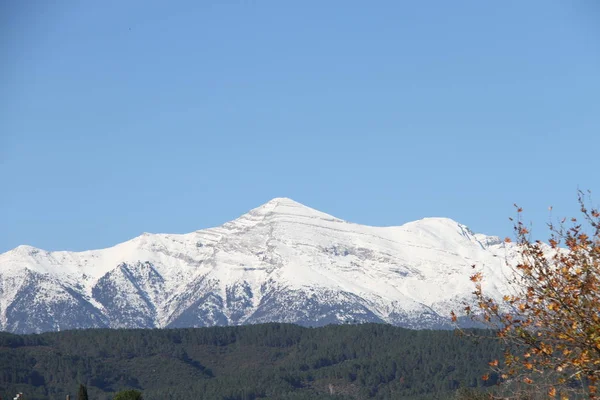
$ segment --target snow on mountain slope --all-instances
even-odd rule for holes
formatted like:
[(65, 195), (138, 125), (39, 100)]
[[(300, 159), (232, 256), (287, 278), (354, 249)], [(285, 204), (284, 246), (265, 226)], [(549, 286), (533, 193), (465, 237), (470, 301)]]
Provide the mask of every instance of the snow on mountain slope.
[(505, 260), (514, 256), (514, 249), (497, 238), (473, 233), (465, 226), (446, 218), (428, 218), (396, 227), (371, 227), (350, 223), (284, 198), (277, 198), (222, 226), (184, 234), (145, 234), (107, 249), (79, 252), (48, 252), (28, 246), (20, 246), (0, 256), (0, 329), (18, 332), (29, 332), (88, 327), (169, 327), (204, 326), (281, 321), (310, 325), (345, 322), (350, 320), (386, 322), (414, 328), (448, 327), (448, 316), (473, 290), (469, 277), (474, 263), (484, 270), (487, 288), (492, 295), (499, 295), (508, 273)]

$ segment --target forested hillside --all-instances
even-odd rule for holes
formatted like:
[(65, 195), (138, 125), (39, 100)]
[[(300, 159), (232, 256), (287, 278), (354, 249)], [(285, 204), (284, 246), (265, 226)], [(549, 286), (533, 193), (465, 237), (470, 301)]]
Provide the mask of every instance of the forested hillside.
[(486, 371), (488, 362), (499, 357), (501, 349), (494, 340), (476, 342), (471, 338), (461, 337), (450, 331), (414, 331), (381, 324), (339, 325), (320, 328), (307, 328), (286, 324), (263, 324), (246, 326), (164, 330), (86, 330), (28, 335), (0, 334), (0, 394), (4, 399), (20, 390), (27, 400), (42, 399), (64, 399), (66, 394), (75, 395), (80, 383), (87, 385), (91, 399), (110, 399), (116, 391), (128, 388), (142, 390), (145, 400), (162, 399), (226, 399), (230, 400), (263, 399), (351, 399), (450, 398), (459, 387), (476, 387), (494, 384), (494, 378), (484, 383), (480, 378)]

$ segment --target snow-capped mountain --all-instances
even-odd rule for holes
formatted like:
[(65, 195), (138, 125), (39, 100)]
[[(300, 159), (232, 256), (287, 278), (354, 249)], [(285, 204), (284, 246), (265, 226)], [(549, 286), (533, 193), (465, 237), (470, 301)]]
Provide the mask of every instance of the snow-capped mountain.
[(50, 252), (28, 246), (21, 246), (0, 255), (0, 329), (17, 333), (96, 327), (130, 328), (185, 327), (257, 323), (273, 321), (288, 322), (314, 326), (353, 321), (385, 322), (412, 328), (448, 328), (450, 309), (460, 309), (460, 301), (471, 297), (473, 287), (469, 279), (474, 263), (484, 272), (486, 289), (493, 296), (499, 295), (509, 272), (505, 262), (515, 256), (514, 248), (495, 237), (472, 233), (466, 226), (445, 218), (428, 218), (395, 227), (373, 227), (349, 223), (286, 198), (277, 198), (222, 226), (184, 234), (145, 234), (107, 249), (78, 252)]

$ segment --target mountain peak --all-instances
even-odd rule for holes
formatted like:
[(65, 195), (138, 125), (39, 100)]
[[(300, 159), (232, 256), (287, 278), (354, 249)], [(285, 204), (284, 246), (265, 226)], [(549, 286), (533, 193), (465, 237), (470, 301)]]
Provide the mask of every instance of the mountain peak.
[[(479, 242), (479, 239), (473, 231), (467, 226), (449, 218), (441, 217), (428, 217), (416, 221), (410, 222), (402, 226), (410, 232), (417, 233), (420, 237), (427, 236), (435, 240), (444, 243), (450, 243), (456, 240), (466, 240), (472, 242)], [(478, 235), (481, 237), (485, 237), (485, 235)]]
[(277, 197), (249, 211), (234, 222), (246, 221), (279, 220), (283, 219), (287, 220), (300, 218), (301, 219), (309, 218), (314, 219), (341, 222), (343, 221), (323, 212), (317, 210), (285, 197)]
[(277, 197), (268, 201), (267, 203), (263, 204), (263, 206), (271, 206), (273, 207), (282, 206), (303, 207), (307, 207), (302, 204), (293, 200), (293, 199), (285, 197)]
[(20, 245), (18, 246), (11, 251), (17, 254), (24, 256), (32, 256), (40, 252), (41, 250), (35, 247), (28, 245)]
[(444, 226), (451, 227), (466, 226), (450, 218), (444, 217), (426, 217), (419, 220), (414, 221), (409, 223), (410, 224), (426, 226)]

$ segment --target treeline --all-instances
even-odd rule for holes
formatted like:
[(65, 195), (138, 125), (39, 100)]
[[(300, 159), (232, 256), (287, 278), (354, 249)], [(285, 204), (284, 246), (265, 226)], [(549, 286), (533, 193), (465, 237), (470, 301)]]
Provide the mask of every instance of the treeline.
[[(245, 326), (163, 330), (84, 330), (34, 335), (14, 335), (0, 332), (0, 397), (7, 398), (17, 392), (24, 392), (26, 400), (45, 399), (64, 399), (67, 393), (74, 398), (80, 384), (86, 384), (90, 399), (107, 400), (122, 389), (135, 389), (143, 392), (145, 400), (162, 399), (212, 399), (239, 400), (268, 399), (451, 399), (459, 388), (484, 388), (495, 383), (495, 377), (485, 382), (480, 378), (487, 370), (488, 362), (502, 355), (502, 347), (495, 340), (475, 340), (447, 331), (409, 330), (381, 324), (341, 325), (318, 328), (305, 328), (288, 324), (264, 324)], [(477, 335), (487, 335), (483, 330)]]

